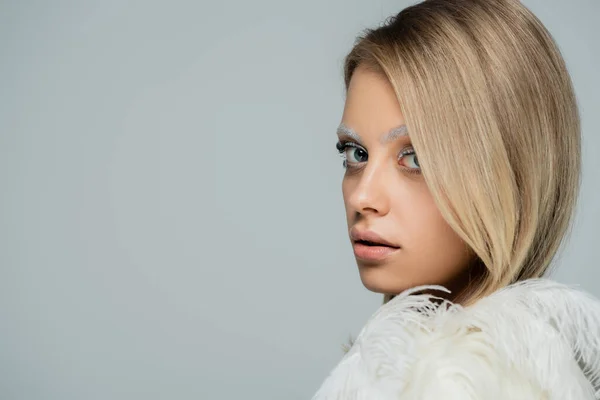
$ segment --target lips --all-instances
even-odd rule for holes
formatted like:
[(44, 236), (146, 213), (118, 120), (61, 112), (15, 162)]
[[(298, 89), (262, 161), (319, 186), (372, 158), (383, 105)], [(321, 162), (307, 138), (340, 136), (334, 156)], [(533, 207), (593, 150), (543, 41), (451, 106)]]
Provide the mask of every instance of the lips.
[(393, 247), (380, 243), (363, 240), (356, 240), (355, 243), (360, 244), (362, 244), (368, 246), (378, 246)]
[(354, 242), (353, 247), (354, 254), (357, 259), (366, 262), (382, 262), (384, 261), (393, 254), (400, 251), (399, 248), (387, 246), (388, 245), (367, 245), (360, 242)]
[(400, 246), (393, 242), (384, 238), (373, 231), (366, 230), (362, 231), (353, 228), (350, 233), (354, 252), (356, 258), (368, 262), (381, 262), (399, 250)]
[(394, 248), (400, 248), (400, 246), (385, 238), (373, 231), (367, 230), (360, 230), (353, 228), (350, 233), (350, 237), (354, 245), (355, 244), (359, 244), (369, 246), (382, 246)]

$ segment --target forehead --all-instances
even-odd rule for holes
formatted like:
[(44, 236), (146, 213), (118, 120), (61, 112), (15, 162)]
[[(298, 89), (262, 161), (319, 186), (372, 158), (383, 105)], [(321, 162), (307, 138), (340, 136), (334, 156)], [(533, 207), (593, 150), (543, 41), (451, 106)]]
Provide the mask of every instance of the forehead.
[(397, 97), (393, 88), (385, 76), (364, 67), (359, 66), (355, 71), (351, 79), (348, 89), (342, 118), (343, 124), (341, 125), (342, 131), (346, 128), (364, 135), (368, 134), (387, 135), (382, 141), (390, 140), (392, 136), (398, 136), (407, 135), (405, 123)]

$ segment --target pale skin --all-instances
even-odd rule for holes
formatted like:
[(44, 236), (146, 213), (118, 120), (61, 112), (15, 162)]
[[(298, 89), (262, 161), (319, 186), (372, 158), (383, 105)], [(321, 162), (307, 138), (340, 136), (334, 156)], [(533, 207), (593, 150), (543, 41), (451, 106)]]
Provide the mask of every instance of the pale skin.
[(410, 132), (406, 130), (405, 121), (393, 88), (384, 76), (360, 66), (355, 70), (349, 85), (338, 136), (341, 143), (352, 142), (359, 146), (342, 149), (347, 166), (342, 183), (342, 189), (349, 235), (352, 228), (373, 231), (400, 248), (381, 261), (365, 261), (356, 257), (362, 284), (374, 293), (397, 294), (411, 287), (427, 284), (439, 284), (448, 287), (454, 294), (444, 296), (452, 298), (465, 286), (469, 267), (474, 259), (474, 254), (443, 218), (436, 205), (421, 172), (418, 157), (411, 145)]

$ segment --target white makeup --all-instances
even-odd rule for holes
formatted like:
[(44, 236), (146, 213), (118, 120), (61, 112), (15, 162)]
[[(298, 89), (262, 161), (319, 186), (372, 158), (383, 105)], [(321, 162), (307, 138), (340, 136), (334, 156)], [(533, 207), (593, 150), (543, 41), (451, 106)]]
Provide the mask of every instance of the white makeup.
[[(404, 124), (393, 128), (380, 138), (380, 143), (385, 144), (398, 138), (398, 137), (407, 136), (408, 134), (407, 128)], [(342, 122), (337, 129), (337, 135), (345, 135), (353, 139), (360, 144), (364, 146), (364, 143), (358, 133), (352, 129), (348, 127)]]

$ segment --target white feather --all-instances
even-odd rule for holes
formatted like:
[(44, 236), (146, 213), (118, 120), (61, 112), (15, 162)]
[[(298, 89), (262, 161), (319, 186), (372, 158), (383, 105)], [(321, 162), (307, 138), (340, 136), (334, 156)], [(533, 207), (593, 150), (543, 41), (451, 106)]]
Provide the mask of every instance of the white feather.
[(324, 381), (312, 400), (338, 400), (459, 399), (463, 400), (524, 399), (600, 399), (600, 302), (584, 291), (546, 279), (539, 278), (520, 282), (502, 289), (468, 307), (463, 307), (431, 295), (417, 293), (425, 289), (448, 290), (439, 286), (423, 286), (406, 291), (380, 307), (366, 323), (352, 347)]

